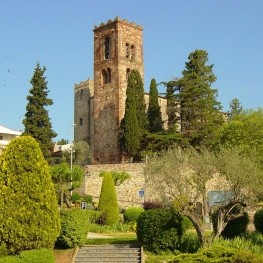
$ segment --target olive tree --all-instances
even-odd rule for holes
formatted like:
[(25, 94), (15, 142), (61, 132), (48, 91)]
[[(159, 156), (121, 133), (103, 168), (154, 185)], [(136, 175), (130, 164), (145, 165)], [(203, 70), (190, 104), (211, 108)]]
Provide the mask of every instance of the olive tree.
[[(216, 233), (215, 238), (219, 236), (227, 223), (232, 219), (241, 215), (241, 213), (233, 215), (231, 213), (232, 209), (238, 205), (242, 208), (251, 201), (253, 202), (253, 198), (260, 190), (258, 186), (262, 184), (262, 172), (260, 168), (252, 158), (242, 157), (238, 149), (224, 150), (218, 153), (214, 153), (206, 149), (198, 150), (192, 148), (184, 149), (174, 147), (153, 157), (149, 158), (145, 170), (146, 188), (159, 196), (162, 200), (175, 207), (180, 214), (188, 217), (191, 221), (196, 229), (199, 240), (202, 245), (206, 243), (204, 224), (204, 216), (208, 216), (208, 205), (207, 194), (210, 189), (233, 192), (232, 198), (225, 201), (220, 210), (218, 220), (218, 233)], [(197, 203), (202, 203), (202, 213), (196, 208)]]

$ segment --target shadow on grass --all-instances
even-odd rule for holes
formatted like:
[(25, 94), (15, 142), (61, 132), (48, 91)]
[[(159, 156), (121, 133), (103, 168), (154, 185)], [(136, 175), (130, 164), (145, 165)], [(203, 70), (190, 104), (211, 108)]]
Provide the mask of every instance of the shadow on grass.
[(122, 238), (110, 238), (104, 239), (106, 238), (100, 239), (99, 238), (93, 239), (87, 239), (86, 244), (89, 245), (109, 244), (137, 244), (139, 243), (135, 236), (135, 238), (128, 237), (130, 238), (120, 237)]

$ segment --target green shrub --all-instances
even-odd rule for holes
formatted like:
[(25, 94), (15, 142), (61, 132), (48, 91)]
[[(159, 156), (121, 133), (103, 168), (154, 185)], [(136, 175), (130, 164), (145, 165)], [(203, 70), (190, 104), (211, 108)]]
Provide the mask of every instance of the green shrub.
[(23, 263), (55, 263), (55, 258), (53, 252), (53, 251), (46, 249), (38, 249), (40, 250), (36, 250), (22, 251), (20, 254), (20, 258), (21, 258)]
[(97, 222), (101, 216), (101, 212), (100, 211), (90, 210), (84, 210), (85, 214), (86, 213), (89, 223), (91, 223), (92, 224)]
[(137, 236), (138, 240), (142, 243), (146, 250), (156, 253), (163, 250), (169, 250), (173, 251), (179, 248), (180, 239), (182, 235), (182, 217), (175, 211), (171, 209), (151, 209), (143, 212), (138, 219), (137, 224)]
[(133, 222), (137, 222), (138, 219), (141, 213), (144, 212), (144, 209), (140, 207), (130, 207), (126, 209), (124, 213), (124, 222), (126, 223)]
[(259, 211), (258, 209), (254, 215), (254, 224), (255, 228), (259, 233), (263, 234), (263, 209), (259, 209)]
[(200, 247), (200, 243), (196, 234), (196, 233), (189, 232), (185, 232), (182, 236), (181, 239), (179, 249), (180, 252), (185, 253), (196, 253)]
[[(247, 212), (244, 212), (243, 215), (229, 221), (224, 229), (221, 234), (222, 237), (227, 238), (234, 238), (243, 234), (246, 232), (249, 221), (249, 217)], [(212, 215), (212, 221), (214, 232), (218, 231), (217, 230), (217, 224), (218, 210), (216, 210)], [(240, 208), (237, 208), (232, 210), (232, 213), (236, 213), (240, 212), (237, 210)]]
[(0, 245), (0, 258), (3, 257), (7, 256), (8, 254), (8, 250), (5, 243), (4, 243)]
[(91, 195), (85, 195), (82, 197), (82, 201), (87, 203), (88, 204), (92, 204), (93, 206), (93, 199)]
[(108, 225), (113, 225), (118, 223), (119, 221), (119, 211), (116, 193), (114, 184), (112, 178), (111, 173), (109, 172), (105, 172), (104, 175), (101, 190), (99, 201), (98, 210), (102, 212), (101, 223)]
[(81, 197), (77, 192), (73, 192), (71, 197), (70, 200), (71, 200), (73, 204), (79, 203), (81, 199)]
[(147, 210), (160, 208), (164, 208), (164, 205), (159, 202), (149, 201), (145, 201), (143, 205), (144, 210)]
[(45, 160), (38, 144), (31, 136), (22, 136), (12, 140), (6, 148), (0, 158), (0, 220), (1, 224), (0, 233), (0, 237), (1, 243), (5, 243), (8, 249), (12, 254), (24, 250), (43, 248), (53, 248), (55, 242), (60, 230), (60, 223), (59, 214), (55, 190), (51, 179), (50, 170), (47, 161)]
[(57, 247), (64, 248), (72, 248), (77, 246), (81, 246), (85, 244), (89, 224), (87, 214), (85, 210), (75, 209), (71, 209), (67, 210), (63, 210), (61, 213), (61, 233), (57, 240), (56, 245)]

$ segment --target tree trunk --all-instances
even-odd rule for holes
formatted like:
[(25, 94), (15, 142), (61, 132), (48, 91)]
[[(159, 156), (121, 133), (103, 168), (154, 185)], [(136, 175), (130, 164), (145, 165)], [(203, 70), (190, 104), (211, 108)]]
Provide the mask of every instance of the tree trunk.
[(201, 218), (197, 215), (193, 213), (189, 212), (184, 212), (183, 215), (187, 216), (189, 218), (196, 230), (199, 242), (201, 247), (204, 247), (206, 242), (205, 235), (205, 231), (203, 223)]

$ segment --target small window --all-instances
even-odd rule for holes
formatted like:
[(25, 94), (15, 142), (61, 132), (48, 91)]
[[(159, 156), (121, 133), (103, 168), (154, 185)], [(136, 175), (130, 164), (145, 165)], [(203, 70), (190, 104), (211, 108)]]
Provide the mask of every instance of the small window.
[(83, 123), (83, 119), (81, 117), (79, 120), (79, 124), (81, 127)]
[(107, 84), (107, 72), (104, 68), (102, 71), (102, 82), (103, 84)]
[(84, 97), (83, 96), (83, 89), (81, 89), (80, 92), (80, 98)]
[(103, 85), (106, 84), (111, 83), (111, 69), (109, 68), (105, 69), (107, 70), (103, 69), (102, 72), (102, 81)]
[(104, 52), (105, 50), (105, 59), (109, 59), (110, 57), (110, 38), (109, 37), (105, 37)]
[(135, 49), (134, 45), (131, 45), (131, 60), (134, 60), (135, 58)]
[(127, 68), (126, 73), (126, 77), (127, 81), (131, 72), (131, 69), (129, 68)]
[(126, 58), (129, 58), (130, 54), (130, 50), (129, 43), (126, 43)]
[(3, 140), (3, 136), (0, 135), (0, 140)]
[(107, 83), (111, 83), (111, 70), (109, 67), (107, 70)]

